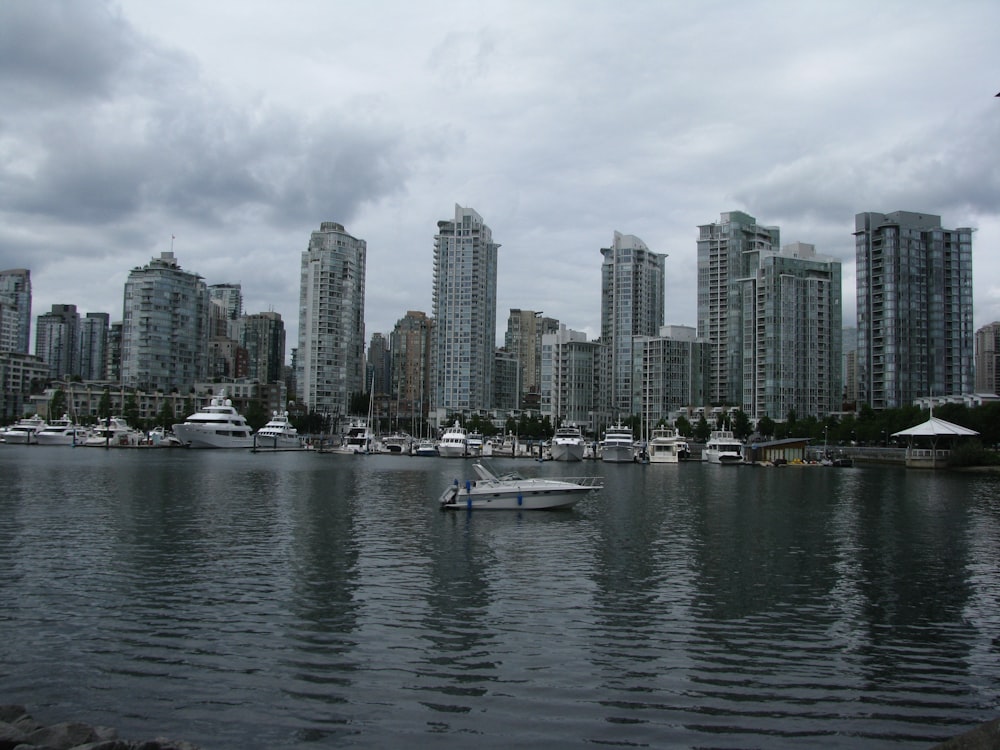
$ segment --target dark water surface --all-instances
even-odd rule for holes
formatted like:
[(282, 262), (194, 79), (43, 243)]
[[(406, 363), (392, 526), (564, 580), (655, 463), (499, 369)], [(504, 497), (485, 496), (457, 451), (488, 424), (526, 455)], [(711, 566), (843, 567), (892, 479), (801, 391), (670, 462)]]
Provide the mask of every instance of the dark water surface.
[(212, 748), (347, 746), (551, 747), (607, 745), (633, 747), (925, 747), (1000, 715), (1000, 478), (875, 467), (849, 469), (561, 464), (498, 460), (494, 463), (544, 475), (604, 474), (605, 490), (564, 513), (441, 513), (435, 501), (450, 480), (472, 474), (464, 460), (168, 450), (135, 451), (0, 445), (0, 703), (23, 703), (42, 721), (77, 720), (116, 727), (124, 738), (174, 737)]

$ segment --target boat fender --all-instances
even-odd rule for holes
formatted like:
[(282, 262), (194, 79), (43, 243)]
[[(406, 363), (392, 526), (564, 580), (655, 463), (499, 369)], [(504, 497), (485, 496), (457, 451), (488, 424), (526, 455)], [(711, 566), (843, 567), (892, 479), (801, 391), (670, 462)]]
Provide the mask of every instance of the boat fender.
[(467, 492), (471, 492), (471, 482), (470, 480), (466, 480), (465, 488)]
[(517, 498), (518, 504), (520, 507), (523, 503), (523, 497), (522, 493), (519, 492)]

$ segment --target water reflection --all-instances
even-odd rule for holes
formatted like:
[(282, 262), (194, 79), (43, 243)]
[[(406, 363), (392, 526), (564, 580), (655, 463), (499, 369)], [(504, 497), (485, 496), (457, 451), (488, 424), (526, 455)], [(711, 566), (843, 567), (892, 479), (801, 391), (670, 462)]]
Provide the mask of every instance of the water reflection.
[[(290, 746), (321, 741), (379, 746), (430, 741), (481, 745), (606, 743), (643, 745), (791, 747), (810, 739), (835, 748), (933, 742), (993, 715), (1000, 704), (996, 666), (1000, 647), (1000, 511), (997, 479), (885, 469), (754, 469), (745, 467), (584, 465), (605, 475), (606, 489), (568, 513), (441, 513), (434, 502), (446, 484), (471, 470), (466, 461), (280, 454), (21, 449), (0, 448), (5, 490), (0, 496), (0, 655), (7, 692), (140, 736), (156, 733), (184, 737), (207, 747)], [(525, 473), (581, 473), (580, 467), (531, 464)]]

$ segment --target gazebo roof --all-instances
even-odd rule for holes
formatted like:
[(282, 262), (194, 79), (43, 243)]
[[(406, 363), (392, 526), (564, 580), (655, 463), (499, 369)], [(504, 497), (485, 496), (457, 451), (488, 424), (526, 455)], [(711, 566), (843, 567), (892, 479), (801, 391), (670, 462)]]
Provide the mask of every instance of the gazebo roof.
[(980, 434), (975, 431), (932, 416), (926, 422), (895, 433), (891, 437), (925, 437), (948, 436), (975, 436)]

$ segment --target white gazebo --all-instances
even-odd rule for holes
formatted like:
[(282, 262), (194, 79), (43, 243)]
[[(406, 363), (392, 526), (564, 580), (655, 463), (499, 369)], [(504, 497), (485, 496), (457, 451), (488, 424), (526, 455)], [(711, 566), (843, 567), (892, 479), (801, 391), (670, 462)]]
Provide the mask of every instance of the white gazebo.
[(907, 439), (905, 466), (915, 468), (940, 468), (946, 466), (951, 448), (958, 439), (979, 436), (978, 432), (932, 416), (927, 421), (908, 429), (893, 433), (892, 437), (899, 437)]

